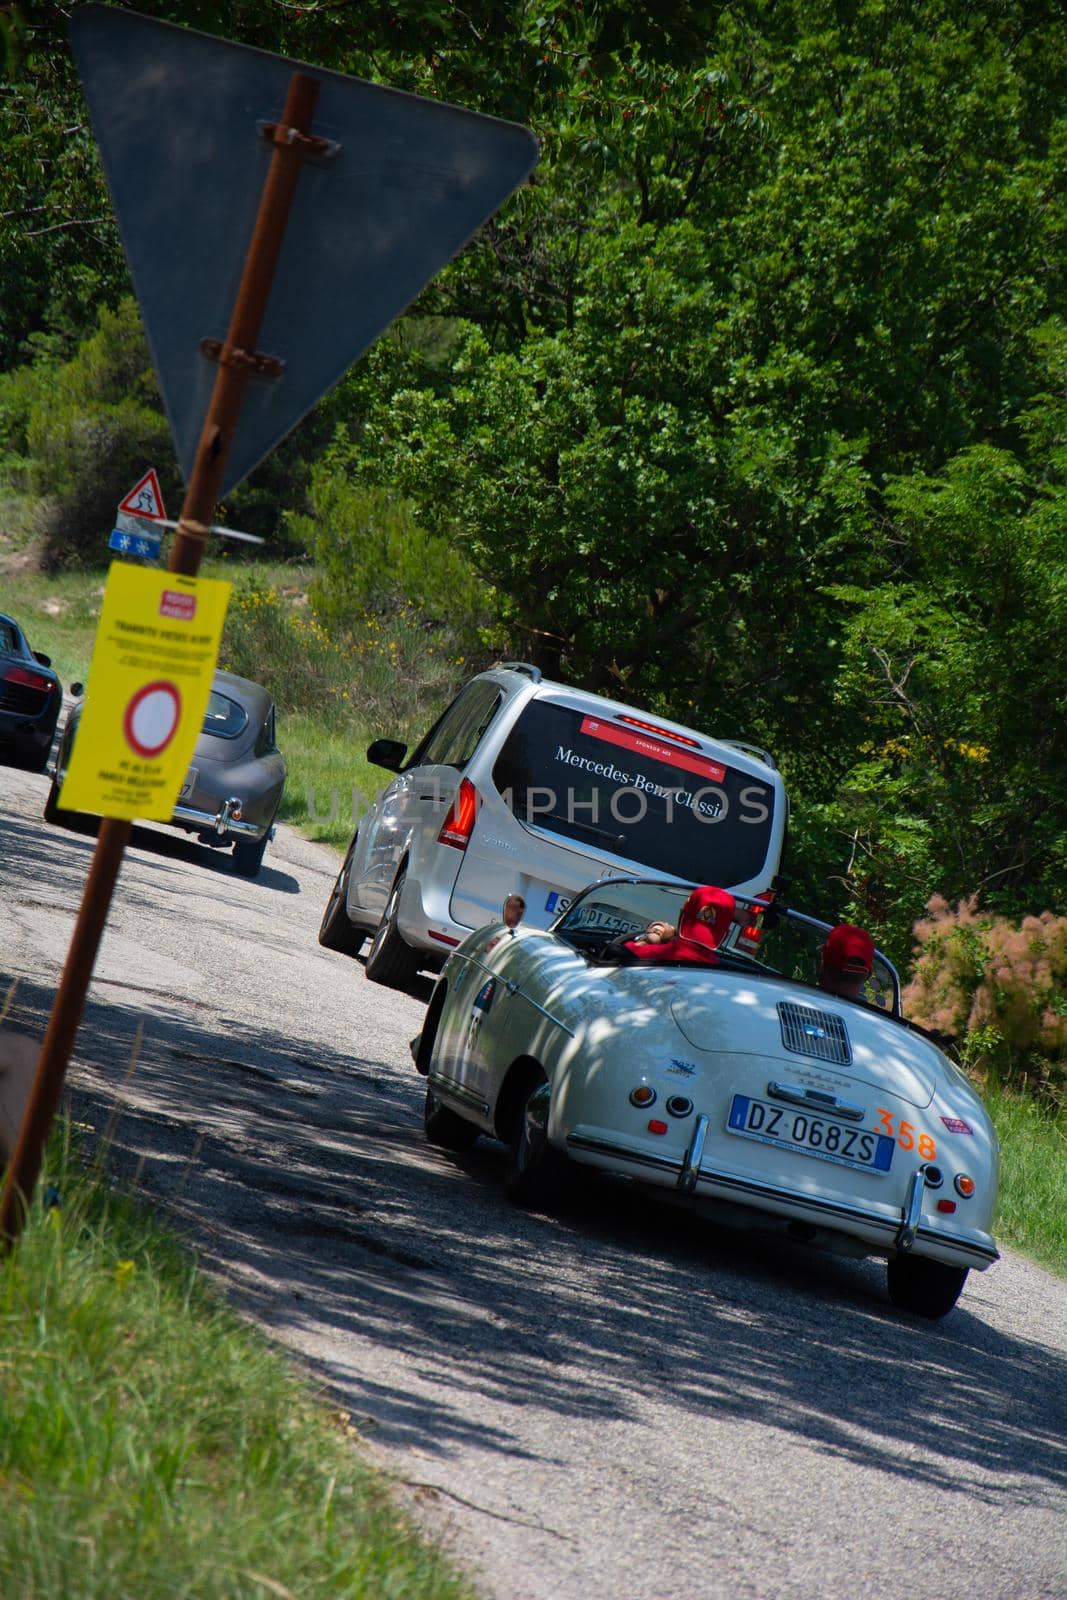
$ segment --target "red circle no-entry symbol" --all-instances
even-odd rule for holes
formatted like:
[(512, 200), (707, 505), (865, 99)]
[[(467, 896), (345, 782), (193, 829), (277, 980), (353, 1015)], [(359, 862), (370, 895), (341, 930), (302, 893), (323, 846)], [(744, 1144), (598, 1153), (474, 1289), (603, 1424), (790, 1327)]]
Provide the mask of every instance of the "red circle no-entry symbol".
[(180, 722), (181, 698), (177, 685), (167, 680), (157, 680), (139, 689), (130, 700), (123, 719), (123, 732), (130, 747), (140, 757), (148, 759), (157, 757), (164, 751), (173, 738)]

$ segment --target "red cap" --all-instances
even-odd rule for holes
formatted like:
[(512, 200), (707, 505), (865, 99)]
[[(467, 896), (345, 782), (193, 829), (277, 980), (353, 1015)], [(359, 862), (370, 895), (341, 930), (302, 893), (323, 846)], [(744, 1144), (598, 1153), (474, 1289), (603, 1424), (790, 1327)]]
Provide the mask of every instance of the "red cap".
[(850, 924), (839, 924), (833, 928), (828, 936), (822, 951), (822, 965), (839, 971), (870, 974), (873, 967), (874, 947), (873, 940), (865, 930)]

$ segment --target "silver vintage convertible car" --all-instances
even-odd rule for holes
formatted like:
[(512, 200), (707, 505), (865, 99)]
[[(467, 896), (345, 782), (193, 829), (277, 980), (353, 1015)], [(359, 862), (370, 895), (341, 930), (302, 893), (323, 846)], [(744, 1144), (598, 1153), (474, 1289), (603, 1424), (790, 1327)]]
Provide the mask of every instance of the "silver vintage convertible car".
[(929, 1034), (902, 1018), (897, 973), (878, 952), (860, 999), (842, 999), (817, 987), (816, 976), (828, 926), (792, 910), (751, 903), (752, 926), (732, 928), (712, 964), (653, 959), (632, 965), (605, 965), (605, 946), (660, 919), (676, 924), (688, 890), (674, 883), (629, 878), (592, 884), (548, 930), (494, 923), (470, 935), (450, 957), (436, 985), (413, 1057), (427, 1080), (425, 1123), (430, 1141), (458, 1151), (486, 1132), (510, 1146), (505, 1184), (519, 1202), (549, 1207), (580, 1163), (632, 1179), (729, 1224), (776, 1228), (796, 1239), (852, 1255), (885, 1257), (890, 1298), (897, 1307), (928, 1317), (941, 1317), (954, 1307), (970, 1268), (987, 1269), (999, 1256), (990, 1231), (997, 1186), (998, 1146), (992, 1124), (976, 1092)]
[[(233, 867), (241, 876), (254, 877), (259, 871), (283, 792), (287, 768), (276, 741), (276, 713), (273, 699), (264, 687), (229, 672), (215, 672), (203, 724), (170, 824), (197, 835), (202, 842), (215, 848), (233, 846)], [(44, 807), (45, 820), (60, 825), (75, 825), (85, 818), (60, 806), (60, 793), (80, 719), (81, 702), (69, 714), (60, 740), (52, 782)]]

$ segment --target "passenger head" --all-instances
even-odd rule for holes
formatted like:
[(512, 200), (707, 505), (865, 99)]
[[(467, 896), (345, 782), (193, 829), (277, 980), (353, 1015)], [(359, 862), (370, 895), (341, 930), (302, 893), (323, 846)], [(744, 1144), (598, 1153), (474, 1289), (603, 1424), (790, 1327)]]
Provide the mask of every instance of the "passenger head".
[(505, 898), (502, 908), (502, 918), (506, 926), (513, 930), (521, 921), (526, 909), (526, 903), (524, 898), (516, 892), (512, 892)]
[(832, 929), (822, 948), (818, 978), (819, 987), (842, 998), (860, 998), (864, 987), (873, 970), (874, 942), (866, 931), (854, 925), (842, 923)]
[(737, 902), (730, 892), (714, 886), (704, 886), (691, 892), (682, 909), (678, 926), (678, 936), (715, 949), (720, 945), (737, 913)]

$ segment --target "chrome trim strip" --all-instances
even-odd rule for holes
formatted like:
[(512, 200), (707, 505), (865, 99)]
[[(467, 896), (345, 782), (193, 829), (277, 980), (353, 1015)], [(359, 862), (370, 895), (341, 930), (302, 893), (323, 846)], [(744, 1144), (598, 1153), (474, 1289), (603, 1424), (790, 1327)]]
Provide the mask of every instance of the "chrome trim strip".
[(695, 1190), (709, 1124), (709, 1117), (702, 1113), (697, 1118), (692, 1137), (683, 1160), (677, 1183), (678, 1190), (684, 1194), (692, 1194)]
[[(571, 1038), (575, 1037), (575, 1031), (535, 1001), (514, 981), (504, 981), (504, 987), (509, 996), (522, 998), (548, 1020)], [(474, 956), (467, 956), (466, 959), (470, 965), (479, 968), (487, 977), (500, 978), (499, 973)]]
[(202, 831), (213, 831), (221, 835), (228, 833), (244, 836), (261, 837), (262, 830), (253, 823), (231, 819), (227, 808), (228, 802), (215, 815), (189, 806), (176, 805), (172, 814), (172, 821), (176, 823), (191, 823)]
[[(788, 1190), (759, 1180), (742, 1178), (704, 1167), (698, 1175), (701, 1186), (711, 1184), (749, 1194), (777, 1200), (835, 1217), (860, 1221), (884, 1231), (889, 1236), (894, 1236), (901, 1225), (895, 1218), (884, 1218), (855, 1205)], [(565, 1140), (569, 1146), (660, 1170), (680, 1172), (683, 1163), (676, 1158), (634, 1151), (610, 1139), (571, 1132)], [(975, 1260), (989, 1265), (999, 1259), (999, 1252), (995, 1249), (924, 1224), (916, 1228), (916, 1237), (974, 1256)]]
[(801, 1105), (808, 1109), (816, 1108), (825, 1113), (853, 1120), (861, 1120), (866, 1116), (865, 1107), (817, 1089), (805, 1089), (801, 1086), (772, 1080), (767, 1086), (767, 1096), (794, 1104)]
[(913, 1171), (909, 1181), (902, 1213), (902, 1219), (896, 1241), (898, 1251), (902, 1253), (910, 1251), (914, 1243), (918, 1226), (922, 1213), (922, 1201), (926, 1185), (924, 1168), (920, 1166)]
[(448, 1096), (470, 1107), (486, 1117), (489, 1113), (489, 1103), (455, 1080), (431, 1072), (428, 1076), (428, 1082)]
[(572, 1132), (566, 1136), (566, 1144), (570, 1147), (599, 1154), (613, 1156), (660, 1170), (675, 1172), (680, 1170), (681, 1163), (674, 1157), (657, 1155), (633, 1150), (619, 1145), (614, 1141)]
[(960, 1239), (953, 1235), (947, 1235), (928, 1225), (920, 1225), (916, 1230), (916, 1237), (942, 1244), (949, 1244), (953, 1247), (969, 1253), (989, 1265), (1000, 1259), (1000, 1253), (996, 1248), (979, 1245), (970, 1240)]

